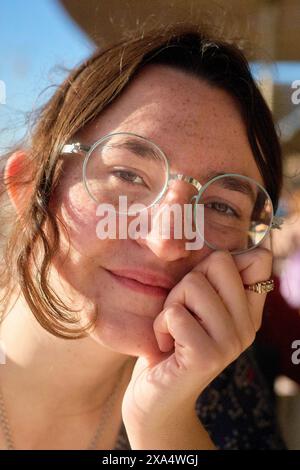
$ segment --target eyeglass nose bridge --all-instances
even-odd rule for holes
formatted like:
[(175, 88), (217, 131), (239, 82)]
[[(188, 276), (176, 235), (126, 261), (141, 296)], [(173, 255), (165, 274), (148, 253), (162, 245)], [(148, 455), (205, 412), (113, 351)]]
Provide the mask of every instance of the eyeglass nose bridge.
[(202, 185), (198, 180), (193, 177), (187, 175), (181, 174), (170, 174), (169, 177), (169, 181), (172, 180), (177, 180), (184, 181), (188, 183), (193, 185), (196, 189), (198, 193), (199, 193), (202, 187)]

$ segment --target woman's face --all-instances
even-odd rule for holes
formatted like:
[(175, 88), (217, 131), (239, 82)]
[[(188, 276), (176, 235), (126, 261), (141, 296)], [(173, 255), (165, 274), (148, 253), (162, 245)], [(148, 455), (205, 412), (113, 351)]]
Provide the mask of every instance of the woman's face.
[[(68, 154), (65, 158), (65, 168), (59, 188), (55, 192), (53, 203), (54, 210), (67, 228), (70, 239), (69, 251), (63, 262), (54, 261), (60, 278), (71, 288), (65, 290), (72, 299), (72, 307), (81, 306), (83, 319), (90, 318), (97, 308), (98, 313), (95, 330), (91, 334), (97, 341), (111, 349), (134, 356), (150, 354), (158, 350), (152, 327), (153, 320), (162, 309), (169, 290), (176, 284), (197, 264), (211, 252), (207, 247), (197, 250), (185, 250), (185, 240), (169, 239), (154, 240), (150, 232), (148, 238), (132, 239), (111, 239), (101, 240), (97, 237), (96, 228), (99, 218), (96, 214), (97, 206), (86, 192), (82, 180), (82, 169), (83, 157)], [(226, 92), (213, 87), (195, 77), (165, 66), (153, 65), (145, 67), (116, 101), (112, 103), (98, 118), (84, 128), (74, 139), (86, 144), (92, 144), (107, 133), (122, 131), (132, 132), (148, 138), (158, 145), (169, 158), (171, 172), (190, 175), (202, 182), (207, 181), (207, 175), (213, 172), (226, 172), (243, 174), (263, 183), (248, 142), (245, 128), (237, 107), (232, 98)], [(163, 202), (187, 204), (191, 195), (189, 185), (181, 181), (173, 182)], [(65, 240), (60, 251), (65, 254), (68, 244)], [(140, 279), (140, 283), (128, 278)], [(150, 283), (161, 287), (150, 287)]]

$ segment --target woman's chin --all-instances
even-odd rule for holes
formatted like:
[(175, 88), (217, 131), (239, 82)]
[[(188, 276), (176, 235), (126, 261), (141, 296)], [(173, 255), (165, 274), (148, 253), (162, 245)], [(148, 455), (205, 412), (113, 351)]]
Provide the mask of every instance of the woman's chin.
[(159, 355), (161, 352), (158, 347), (153, 328), (154, 319), (150, 317), (142, 316), (134, 314), (127, 314), (123, 311), (116, 315), (107, 314), (103, 313), (98, 316), (93, 330), (89, 335), (98, 343), (113, 351), (128, 355), (137, 357), (142, 356), (150, 357)]

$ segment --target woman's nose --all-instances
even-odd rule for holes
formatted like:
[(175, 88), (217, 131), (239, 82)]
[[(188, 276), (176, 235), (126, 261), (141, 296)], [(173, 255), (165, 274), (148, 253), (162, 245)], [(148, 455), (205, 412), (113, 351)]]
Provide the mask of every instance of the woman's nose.
[(149, 228), (147, 235), (137, 240), (140, 245), (147, 246), (157, 256), (167, 261), (172, 261), (188, 257), (190, 254), (188, 247), (196, 236), (192, 236), (195, 231), (195, 227), (193, 221), (193, 208), (191, 200), (195, 194), (195, 190), (187, 182), (171, 181), (167, 191), (161, 201), (151, 209)]

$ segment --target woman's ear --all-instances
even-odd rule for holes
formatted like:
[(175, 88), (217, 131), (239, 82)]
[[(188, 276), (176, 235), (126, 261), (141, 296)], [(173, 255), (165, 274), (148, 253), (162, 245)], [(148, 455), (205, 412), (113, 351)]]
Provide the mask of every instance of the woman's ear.
[(29, 176), (26, 171), (26, 160), (27, 156), (25, 150), (18, 150), (11, 155), (8, 159), (4, 171), (4, 179), (7, 190), (10, 200), (12, 204), (15, 208), (18, 215), (21, 215), (26, 204), (27, 203), (31, 193), (32, 185), (26, 178)]

